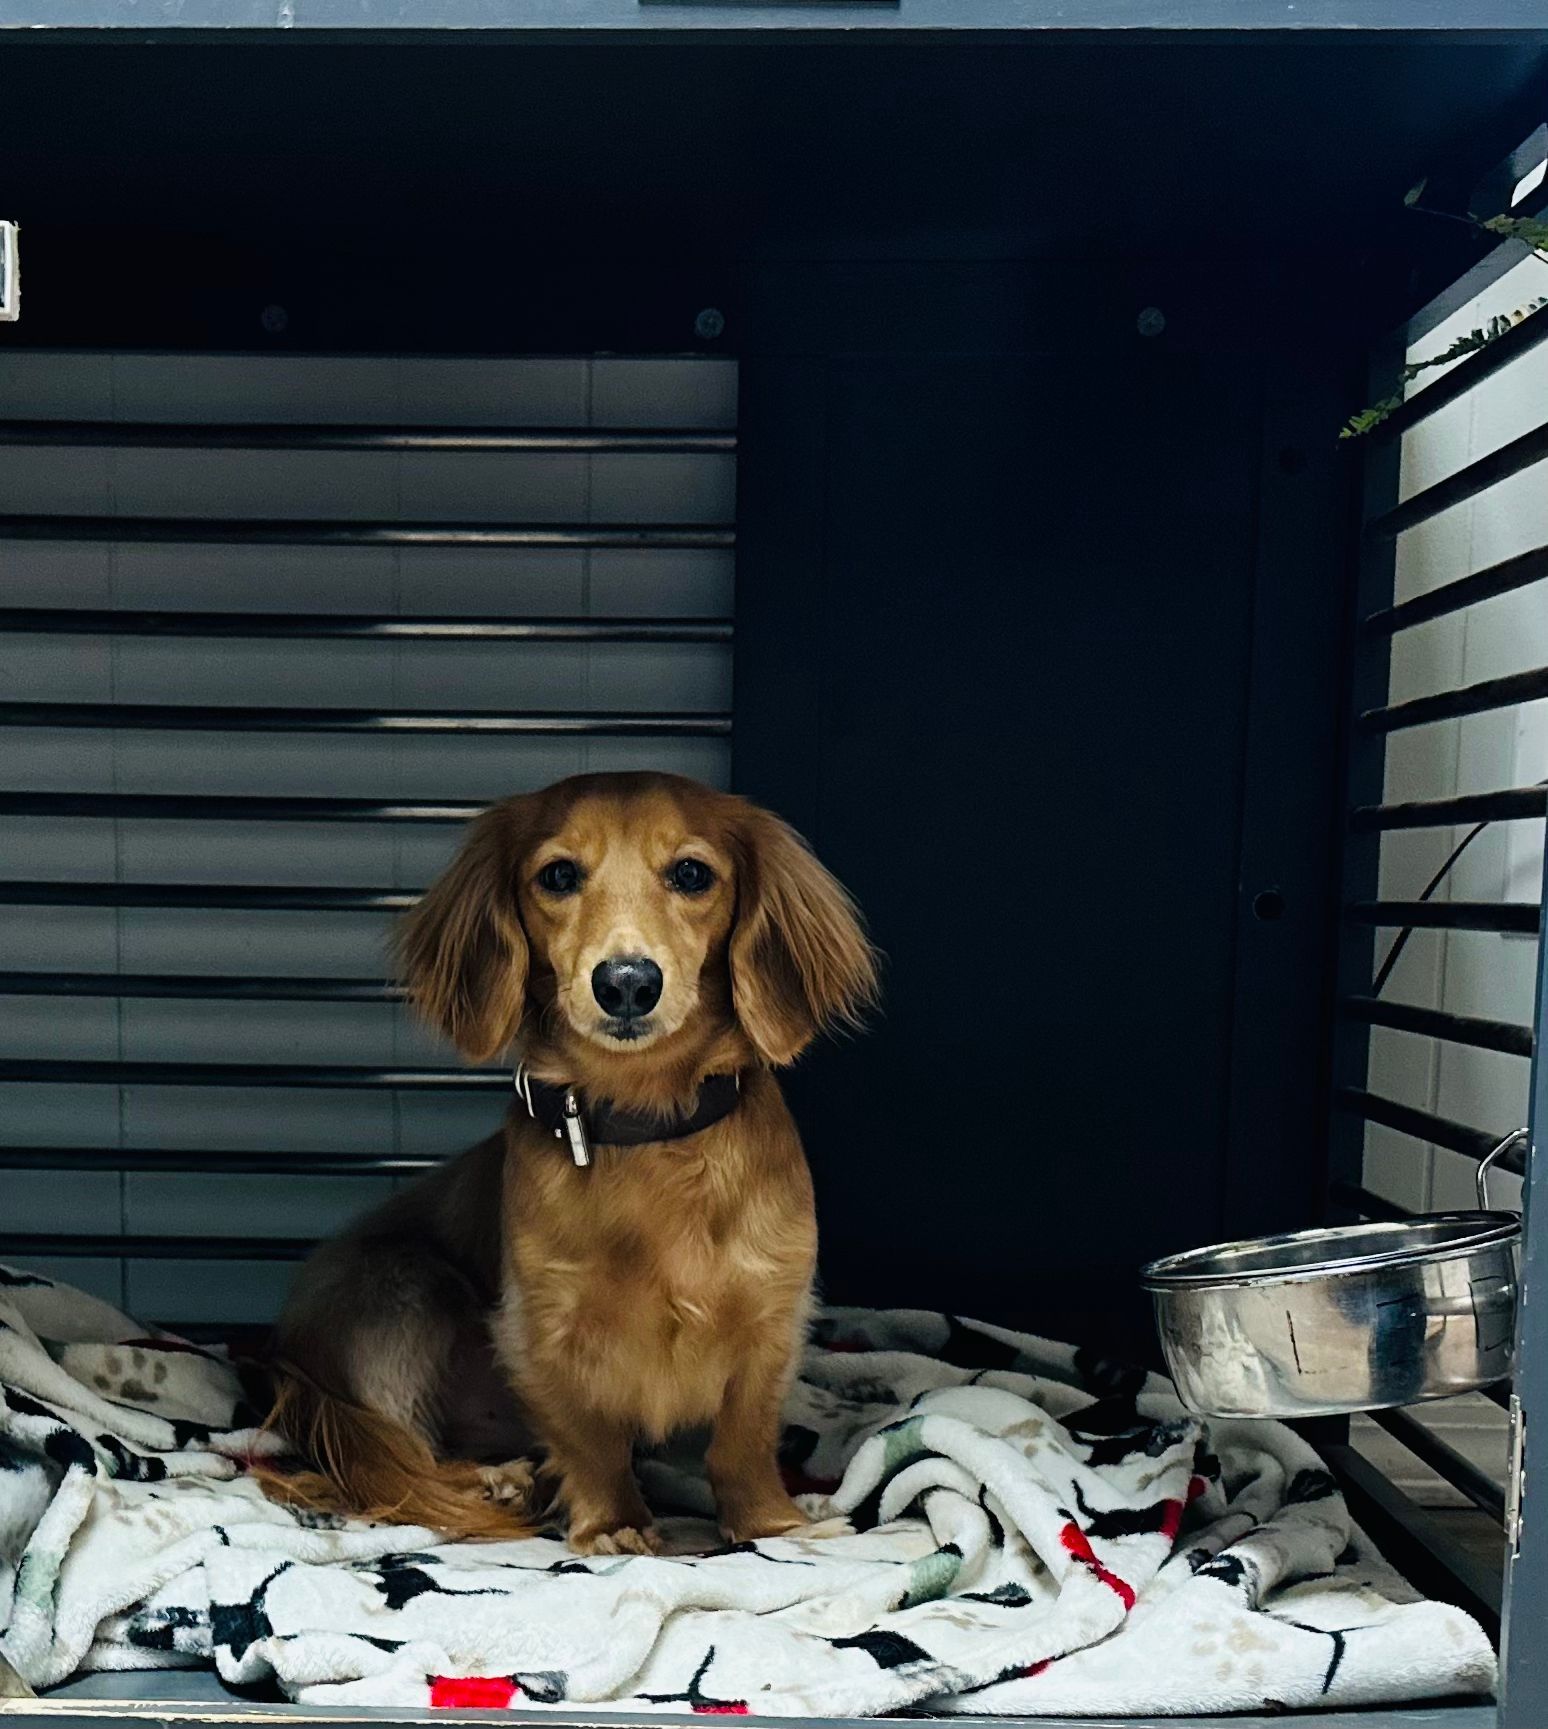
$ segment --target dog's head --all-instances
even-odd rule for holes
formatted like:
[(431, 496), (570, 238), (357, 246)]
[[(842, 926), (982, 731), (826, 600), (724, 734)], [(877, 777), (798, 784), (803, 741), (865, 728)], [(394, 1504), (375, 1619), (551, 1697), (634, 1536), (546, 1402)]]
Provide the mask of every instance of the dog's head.
[(411, 995), (428, 1019), (474, 1061), (488, 1060), (508, 1048), (531, 1015), (551, 1041), (621, 1054), (680, 1045), (686, 1038), (735, 1023), (766, 1064), (789, 1064), (825, 1026), (854, 1022), (876, 994), (876, 959), (849, 896), (786, 823), (739, 798), (664, 774), (577, 776), (537, 794), (506, 800), (476, 818), (456, 859), (409, 915), (400, 932), (399, 955)]

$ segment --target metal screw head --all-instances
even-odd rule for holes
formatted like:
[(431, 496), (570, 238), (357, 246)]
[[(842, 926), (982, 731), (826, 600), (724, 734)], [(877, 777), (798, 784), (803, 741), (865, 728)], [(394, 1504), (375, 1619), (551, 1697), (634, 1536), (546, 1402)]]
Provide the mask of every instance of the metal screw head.
[(276, 304), (271, 304), (264, 307), (260, 315), (260, 323), (264, 331), (270, 334), (279, 334), (287, 329), (289, 321), (288, 313), (284, 307)]
[(1142, 337), (1152, 338), (1160, 335), (1166, 329), (1166, 318), (1161, 309), (1153, 306), (1147, 306), (1140, 311), (1136, 320), (1136, 329)]
[(725, 326), (725, 318), (720, 309), (713, 307), (703, 308), (697, 315), (694, 324), (695, 334), (702, 340), (711, 341), (717, 339), (723, 334)]

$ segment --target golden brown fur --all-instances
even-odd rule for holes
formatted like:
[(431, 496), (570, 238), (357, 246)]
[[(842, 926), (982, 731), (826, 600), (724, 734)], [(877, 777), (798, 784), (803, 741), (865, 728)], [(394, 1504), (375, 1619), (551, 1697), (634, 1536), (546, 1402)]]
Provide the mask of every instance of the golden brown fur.
[[(771, 1534), (803, 1523), (775, 1470), (778, 1412), (805, 1332), (817, 1233), (808, 1169), (772, 1069), (789, 1064), (824, 1027), (855, 1020), (875, 995), (875, 960), (847, 895), (784, 823), (739, 799), (666, 775), (583, 776), (494, 807), (474, 822), (459, 856), (404, 923), (398, 950), (413, 1000), (469, 1059), (484, 1062), (514, 1047), (536, 1078), (580, 1087), (585, 1100), (666, 1114), (690, 1107), (705, 1076), (739, 1072), (742, 1097), (732, 1114), (691, 1136), (637, 1147), (596, 1147), (591, 1169), (576, 1169), (549, 1133), (516, 1108), (502, 1130), (319, 1250), (303, 1271), (280, 1325), (277, 1421), (316, 1469), (301, 1477), (267, 1479), (275, 1494), (467, 1535), (509, 1535), (526, 1528), (534, 1507), (525, 1455), (535, 1442), (580, 1551), (648, 1551), (655, 1542), (630, 1464), (634, 1443), (709, 1424), (708, 1468), (725, 1530), (737, 1539)], [(592, 969), (621, 955), (649, 956), (661, 967), (659, 1002), (627, 1024), (603, 1012)], [(681, 892), (682, 860), (710, 869), (708, 887)]]

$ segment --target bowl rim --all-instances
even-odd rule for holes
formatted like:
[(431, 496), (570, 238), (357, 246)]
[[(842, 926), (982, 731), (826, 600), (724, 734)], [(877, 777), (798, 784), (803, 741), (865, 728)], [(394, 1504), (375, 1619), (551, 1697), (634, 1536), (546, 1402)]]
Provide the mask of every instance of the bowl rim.
[[(1521, 1221), (1517, 1214), (1494, 1210), (1459, 1210), (1419, 1215), (1410, 1220), (1369, 1222), (1343, 1226), (1329, 1226), (1208, 1245), (1151, 1261), (1139, 1270), (1142, 1287), (1153, 1294), (1192, 1289), (1242, 1289), (1352, 1275), (1403, 1266), (1434, 1264), (1463, 1258), (1482, 1249), (1520, 1241)], [(1279, 1269), (1267, 1268), (1250, 1271), (1193, 1270), (1219, 1256), (1239, 1252), (1270, 1252), (1282, 1246), (1314, 1244), (1351, 1245), (1347, 1253), (1331, 1252), (1317, 1260)], [(1473, 1230), (1446, 1243), (1360, 1252), (1359, 1238), (1402, 1230), (1405, 1225), (1466, 1224)]]

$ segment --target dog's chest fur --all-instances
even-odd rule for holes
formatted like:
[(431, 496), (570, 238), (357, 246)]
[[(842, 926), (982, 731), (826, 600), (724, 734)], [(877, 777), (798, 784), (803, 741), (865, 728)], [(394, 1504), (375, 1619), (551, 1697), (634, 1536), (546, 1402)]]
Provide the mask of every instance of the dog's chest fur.
[(760, 1083), (732, 1116), (686, 1141), (636, 1149), (601, 1148), (591, 1170), (576, 1170), (541, 1132), (519, 1124), (507, 1167), (505, 1237), (511, 1280), (496, 1336), (520, 1386), (547, 1379), (574, 1389), (590, 1407), (653, 1439), (714, 1416), (738, 1363), (811, 1283), (815, 1258), (815, 1226), (809, 1178), (793, 1125), (773, 1083)]

